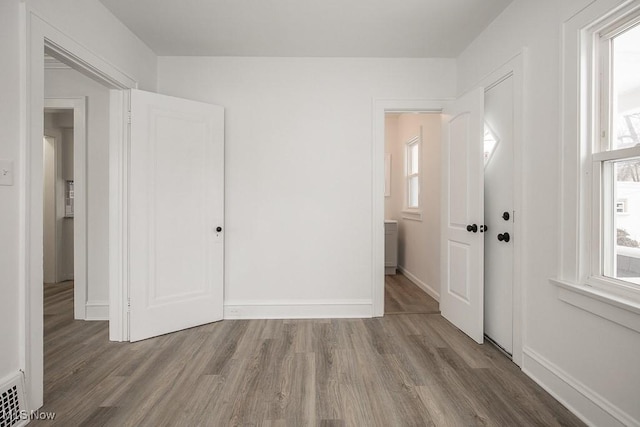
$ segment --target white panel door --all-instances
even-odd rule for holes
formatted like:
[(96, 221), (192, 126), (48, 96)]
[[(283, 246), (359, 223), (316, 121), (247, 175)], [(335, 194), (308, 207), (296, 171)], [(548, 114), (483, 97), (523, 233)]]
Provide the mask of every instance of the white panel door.
[(478, 343), (483, 343), (483, 253), (484, 249), (483, 234), (483, 128), (484, 92), (482, 88), (478, 88), (448, 105), (443, 111), (443, 142), (442, 265), (441, 271), (442, 283), (440, 307), (443, 316)]
[(513, 77), (509, 77), (486, 92), (484, 120), (497, 141), (496, 145), (485, 166), (485, 193), (484, 220), (488, 230), (485, 236), (485, 267), (484, 271), (485, 287), (485, 334), (511, 355), (513, 351), (513, 266), (514, 248), (513, 221), (514, 195), (513, 170), (514, 158), (513, 135), (513, 116), (514, 112), (513, 93)]
[(223, 107), (136, 90), (131, 90), (131, 128), (129, 182), (129, 222), (130, 340), (135, 341), (220, 320), (223, 316), (223, 240), (224, 186), (224, 112)]

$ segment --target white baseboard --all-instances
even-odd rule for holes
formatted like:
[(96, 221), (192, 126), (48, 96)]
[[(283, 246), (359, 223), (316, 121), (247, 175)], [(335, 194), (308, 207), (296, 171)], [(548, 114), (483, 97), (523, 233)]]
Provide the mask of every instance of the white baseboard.
[(398, 266), (398, 270), (404, 275), (412, 282), (433, 298), (439, 302), (440, 296), (439, 292), (435, 290), (435, 289), (419, 279), (413, 274), (407, 270), (402, 266)]
[(303, 319), (326, 318), (372, 318), (372, 300), (347, 300), (325, 301), (293, 301), (230, 301), (224, 303), (224, 319)]
[(640, 421), (635, 419), (628, 414), (588, 387), (553, 363), (530, 348), (524, 347), (523, 352), (522, 370), (537, 383), (584, 422), (591, 426), (633, 426), (640, 427)]
[(74, 273), (72, 272), (70, 273), (61, 275), (60, 280), (62, 282), (66, 281), (70, 281), (74, 280)]
[(86, 304), (86, 313), (85, 320), (92, 321), (98, 321), (109, 320), (109, 306), (108, 302), (98, 301), (88, 301)]

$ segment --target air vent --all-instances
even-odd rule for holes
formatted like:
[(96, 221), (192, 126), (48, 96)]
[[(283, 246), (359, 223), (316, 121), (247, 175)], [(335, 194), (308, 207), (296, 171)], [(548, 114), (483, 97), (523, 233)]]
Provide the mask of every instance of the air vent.
[(14, 427), (23, 426), (28, 423), (28, 419), (25, 420), (25, 414), (29, 414), (26, 408), (23, 384), (21, 373), (10, 379), (0, 386), (0, 427)]

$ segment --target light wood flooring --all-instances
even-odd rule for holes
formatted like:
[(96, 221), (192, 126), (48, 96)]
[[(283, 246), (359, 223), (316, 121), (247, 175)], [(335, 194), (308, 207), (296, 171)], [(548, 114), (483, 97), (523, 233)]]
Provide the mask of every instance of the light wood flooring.
[(399, 273), (397, 275), (385, 275), (385, 315), (396, 314), (440, 314), (439, 305), (437, 301), (427, 294), (403, 275)]
[(371, 319), (223, 321), (136, 343), (109, 343), (107, 322), (73, 321), (72, 286), (65, 284), (45, 287), (45, 405), (41, 410), (57, 412), (55, 421), (39, 421), (32, 424), (71, 426), (228, 426), (469, 426), (482, 425), (505, 426), (579, 426), (579, 420), (532, 381), (490, 344), (477, 345), (437, 314), (400, 314)]

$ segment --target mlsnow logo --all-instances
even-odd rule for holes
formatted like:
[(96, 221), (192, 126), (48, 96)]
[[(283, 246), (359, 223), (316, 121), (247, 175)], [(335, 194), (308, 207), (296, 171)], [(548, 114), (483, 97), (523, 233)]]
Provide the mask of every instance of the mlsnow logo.
[(56, 412), (45, 412), (34, 410), (30, 411), (22, 410), (20, 411), (4, 411), (0, 413), (0, 420), (7, 420), (12, 422), (28, 420), (54, 420), (56, 416)]

